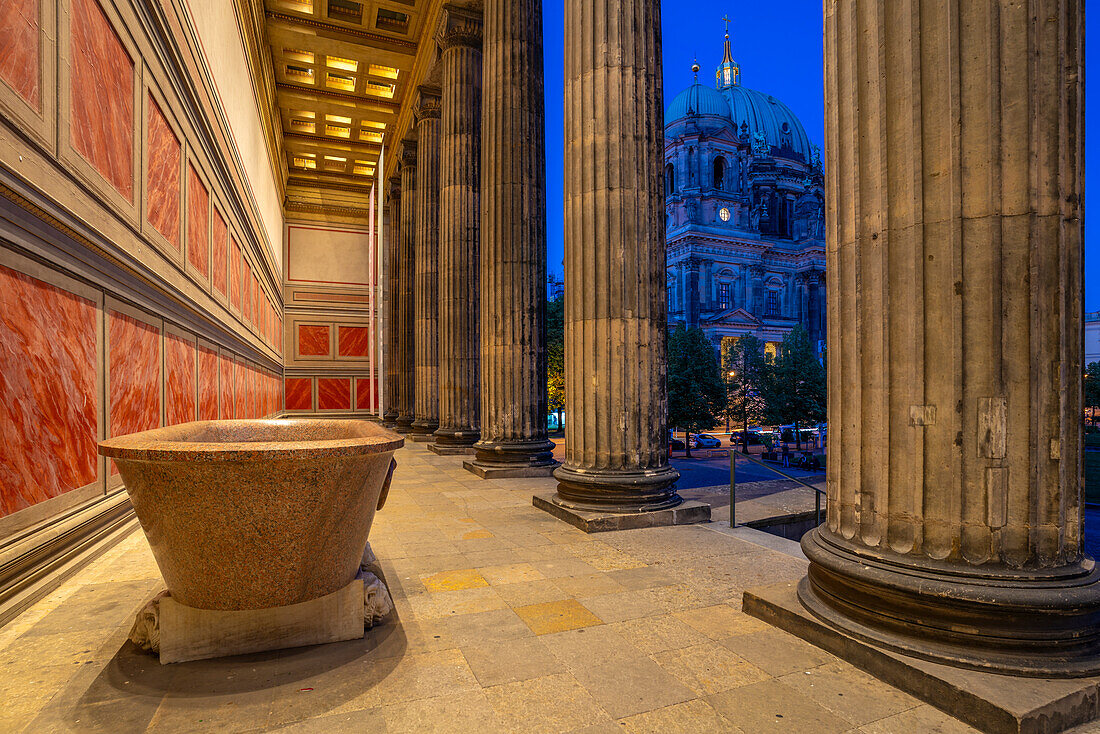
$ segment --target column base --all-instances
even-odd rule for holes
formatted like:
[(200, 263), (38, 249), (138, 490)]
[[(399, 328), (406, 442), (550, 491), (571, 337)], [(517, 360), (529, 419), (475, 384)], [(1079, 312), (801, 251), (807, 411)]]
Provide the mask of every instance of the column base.
[(387, 411), (382, 416), (382, 423), (383, 427), (391, 429), (396, 427), (399, 414), (393, 411)]
[(743, 611), (842, 658), (879, 679), (983, 731), (993, 734), (1018, 734), (1022, 732), (1057, 732), (1093, 720), (1097, 715), (1097, 701), (1100, 696), (1100, 678), (1060, 680), (1022, 679), (988, 672), (964, 669), (925, 660), (882, 648), (838, 630), (807, 610), (800, 600), (801, 588), (796, 591), (796, 584), (785, 582), (744, 591), (742, 605)]
[(1033, 678), (1073, 678), (1100, 674), (1100, 568), (1089, 558), (1059, 568), (1034, 570), (958, 565), (868, 549), (851, 544), (821, 526), (804, 535), (801, 546), (811, 565), (797, 592), (801, 604), (821, 622), (861, 641), (918, 658), (963, 668)]
[(425, 420), (421, 419), (413, 422), (411, 427), (411, 431), (409, 438), (415, 442), (428, 442), (434, 439), (434, 433), (438, 426), (438, 421)]
[(482, 478), (519, 478), (551, 476), (559, 463), (553, 459), (554, 444), (547, 440), (519, 441), (511, 442), (482, 440), (474, 445), (475, 461), (463, 463), (464, 468)]
[(472, 455), (475, 453), (472, 446), (455, 446), (441, 445), (437, 443), (429, 443), (426, 448), (435, 454), (443, 456), (462, 455)]
[(413, 432), (413, 427), (414, 417), (410, 415), (406, 415), (402, 414), (397, 418), (394, 430), (398, 433), (403, 434), (408, 434)]
[(644, 513), (674, 508), (684, 501), (673, 489), (680, 474), (669, 465), (648, 471), (583, 470), (564, 465), (556, 469), (552, 475), (559, 481), (557, 492), (553, 497), (553, 503), (566, 509), (587, 512)]
[(556, 502), (556, 495), (542, 494), (532, 496), (532, 505), (587, 533), (654, 527), (660, 527), (710, 522), (711, 518), (711, 505), (697, 501), (681, 501), (676, 505), (668, 508), (644, 512), (586, 511), (564, 507)]

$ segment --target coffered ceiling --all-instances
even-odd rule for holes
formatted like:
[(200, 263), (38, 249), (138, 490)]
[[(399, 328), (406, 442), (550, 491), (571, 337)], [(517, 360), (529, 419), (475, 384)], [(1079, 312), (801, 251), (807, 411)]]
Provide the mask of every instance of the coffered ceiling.
[(382, 144), (391, 145), (400, 121), (407, 126), (402, 106), (414, 95), (418, 51), (421, 39), (432, 37), (428, 15), (438, 10), (439, 0), (238, 0), (255, 77), (269, 108), (264, 110), (271, 154), (285, 177), (285, 210), (350, 215), (367, 210), (370, 189), (376, 178)]

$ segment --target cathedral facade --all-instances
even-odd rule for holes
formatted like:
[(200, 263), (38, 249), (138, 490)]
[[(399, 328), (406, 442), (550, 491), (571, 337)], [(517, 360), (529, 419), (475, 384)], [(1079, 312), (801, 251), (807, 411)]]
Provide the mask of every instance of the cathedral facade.
[(770, 95), (742, 86), (740, 66), (733, 60), (727, 32), (722, 64), (717, 68), (713, 88), (698, 81), (699, 64), (694, 64), (695, 83), (675, 97), (665, 112), (665, 177), (669, 323), (701, 327), (717, 347), (723, 339), (752, 334), (763, 340), (770, 350), (797, 324), (802, 324), (819, 354), (823, 349), (826, 330), (823, 172), (819, 148), (811, 143), (801, 122), (786, 105)]

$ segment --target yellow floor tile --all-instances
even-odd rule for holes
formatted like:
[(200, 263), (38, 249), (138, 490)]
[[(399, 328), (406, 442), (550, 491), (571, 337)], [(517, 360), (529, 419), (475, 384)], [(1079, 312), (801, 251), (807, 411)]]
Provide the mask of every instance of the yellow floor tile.
[(429, 575), (421, 575), (421, 580), (427, 590), (433, 592), (453, 591), (488, 586), (486, 579), (474, 569), (462, 569), (441, 572)]
[(519, 607), (514, 610), (536, 635), (541, 635), (603, 624), (602, 620), (575, 599), (569, 599)]
[(483, 577), (492, 585), (501, 585), (541, 580), (546, 577), (529, 563), (511, 564), (479, 568), (479, 570)]
[(481, 539), (486, 539), (495, 537), (489, 530), (475, 530), (467, 532), (462, 535), (462, 540)]

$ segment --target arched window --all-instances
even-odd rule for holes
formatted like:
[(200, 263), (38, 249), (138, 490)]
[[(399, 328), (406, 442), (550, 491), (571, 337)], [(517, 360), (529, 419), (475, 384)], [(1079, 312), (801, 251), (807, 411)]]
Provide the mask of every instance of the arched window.
[(727, 166), (725, 159), (721, 156), (716, 158), (713, 165), (713, 185), (715, 189), (721, 190), (725, 190), (725, 177)]
[(676, 192), (675, 181), (675, 174), (673, 165), (670, 163), (665, 166), (665, 183), (666, 195), (671, 195)]

